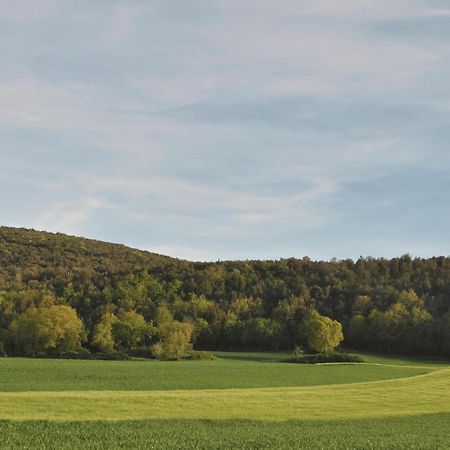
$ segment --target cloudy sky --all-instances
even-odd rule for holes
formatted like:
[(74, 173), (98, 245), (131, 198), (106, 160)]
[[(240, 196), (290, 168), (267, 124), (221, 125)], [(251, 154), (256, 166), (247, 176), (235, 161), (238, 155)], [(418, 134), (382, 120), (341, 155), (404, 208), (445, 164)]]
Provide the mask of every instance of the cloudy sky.
[(450, 255), (450, 6), (448, 0), (224, 0), (118, 1), (0, 0), (0, 223), (62, 232), (121, 243), (178, 257), (199, 260), (296, 257), (307, 255), (316, 259), (401, 255), (408, 252), (415, 256)]

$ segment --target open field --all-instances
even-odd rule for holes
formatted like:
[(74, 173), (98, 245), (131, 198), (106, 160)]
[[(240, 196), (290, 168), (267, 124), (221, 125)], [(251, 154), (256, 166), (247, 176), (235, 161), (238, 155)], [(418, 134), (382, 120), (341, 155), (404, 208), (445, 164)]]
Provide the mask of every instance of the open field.
[(306, 448), (311, 449), (359, 449), (363, 450), (396, 449), (447, 449), (450, 441), (450, 414), (434, 414), (417, 416), (345, 421), (296, 421), (267, 423), (258, 421), (157, 420), (153, 421), (95, 422), (18, 422), (0, 421), (0, 433), (5, 448), (33, 449), (38, 448), (59, 449), (63, 448), (92, 449), (144, 448), (149, 449), (211, 449), (215, 448), (260, 449)]
[(168, 390), (252, 388), (315, 386), (329, 384), (342, 384), (401, 378), (427, 373), (435, 367), (425, 366), (368, 365), (362, 364), (349, 366), (344, 364), (316, 365), (300, 365), (283, 362), (290, 356), (281, 354), (235, 353), (222, 353), (217, 353), (220, 359), (212, 361), (171, 361), (165, 362), (153, 360), (141, 361), (101, 361), (12, 358), (0, 359), (0, 392), (35, 391), (88, 391), (92, 390), (127, 391), (153, 391)]
[(367, 364), (306, 365), (285, 363), (286, 354), (219, 353), (220, 359), (216, 361), (189, 361), (169, 362), (147, 361), (86, 361), (14, 359), (0, 359), (0, 434), (7, 437), (5, 448), (31, 448), (38, 443), (40, 448), (132, 448), (179, 448), (182, 441), (182, 448), (269, 448), (448, 448), (450, 444), (450, 366), (444, 362), (405, 358), (386, 358), (376, 355), (366, 355)]
[(372, 382), (300, 387), (237, 389), (212, 390), (208, 389), (156, 391), (73, 391), (51, 392), (9, 392), (0, 394), (0, 419), (31, 420), (112, 420), (171, 419), (208, 419), (217, 420), (246, 419), (272, 421), (326, 419), (330, 420), (450, 412), (450, 369), (441, 369), (428, 374), (401, 379)]

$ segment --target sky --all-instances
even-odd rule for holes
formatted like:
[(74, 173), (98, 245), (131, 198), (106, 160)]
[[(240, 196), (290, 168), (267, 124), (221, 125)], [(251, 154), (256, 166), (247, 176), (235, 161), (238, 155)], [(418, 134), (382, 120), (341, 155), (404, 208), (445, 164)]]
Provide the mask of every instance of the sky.
[(314, 259), (377, 257), (450, 255), (450, 6), (449, 1), (421, 0), (136, 0), (120, 1), (0, 0), (0, 224), (60, 232), (114, 242), (190, 260), (267, 259), (308, 256)]

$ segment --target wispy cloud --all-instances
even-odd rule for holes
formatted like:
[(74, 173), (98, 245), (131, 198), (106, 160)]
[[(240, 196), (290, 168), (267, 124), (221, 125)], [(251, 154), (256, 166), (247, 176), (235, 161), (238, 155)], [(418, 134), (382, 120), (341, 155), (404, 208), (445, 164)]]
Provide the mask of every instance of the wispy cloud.
[(79, 198), (71, 201), (56, 202), (51, 202), (41, 205), (36, 212), (30, 224), (39, 229), (57, 232), (63, 230), (67, 233), (77, 235), (82, 234), (88, 222), (93, 214), (113, 207), (112, 205), (97, 198)]
[[(444, 213), (434, 241), (418, 243), (420, 226), (398, 238), (405, 226), (401, 216), (418, 223), (435, 197), (442, 195), (442, 184), (424, 183), (426, 177), (441, 179), (439, 174), (450, 170), (447, 148), (450, 88), (445, 74), (450, 70), (449, 8), (438, 0), (349, 0), (341, 3), (329, 0), (276, 1), (146, 2), (70, 2), (62, 0), (20, 1), (0, 3), (1, 44), (0, 79), (0, 146), (2, 221), (120, 241), (193, 259), (302, 255), (307, 252), (316, 257), (357, 256), (362, 253), (401, 253), (409, 245), (418, 251), (440, 253), (450, 221), (450, 215)], [(413, 176), (424, 194), (423, 205), (413, 202), (414, 189), (404, 190)], [(380, 188), (380, 179), (390, 185), (390, 192)], [(392, 222), (392, 233), (382, 226)], [(360, 230), (372, 230), (370, 239)]]

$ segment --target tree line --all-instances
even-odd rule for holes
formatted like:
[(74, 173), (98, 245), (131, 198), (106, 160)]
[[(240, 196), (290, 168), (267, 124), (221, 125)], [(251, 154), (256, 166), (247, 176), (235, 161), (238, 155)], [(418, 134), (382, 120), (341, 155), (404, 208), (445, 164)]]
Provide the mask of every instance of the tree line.
[(341, 324), (345, 346), (393, 353), (450, 356), (450, 259), (445, 257), (424, 259), (407, 256), (391, 259), (361, 258), (357, 260), (319, 261), (292, 258), (275, 261), (230, 261), (210, 263), (195, 263), (131, 249), (124, 246), (32, 230), (1, 227), (0, 232), (0, 351), (10, 354), (33, 354), (41, 352), (68, 352), (83, 348), (92, 352), (141, 351), (164, 357), (176, 355), (193, 345), (197, 349), (275, 350), (292, 349), (298, 345), (312, 349), (311, 333), (314, 328), (307, 322), (316, 314)]

